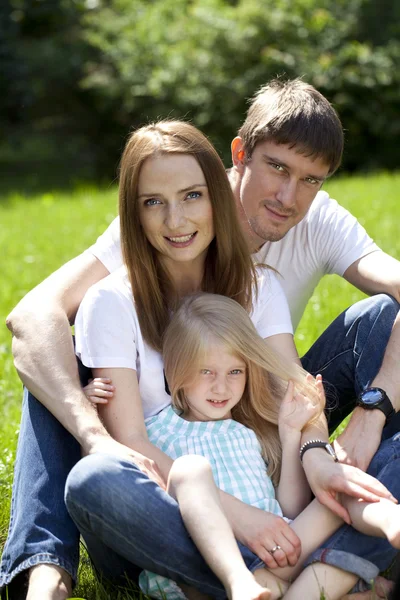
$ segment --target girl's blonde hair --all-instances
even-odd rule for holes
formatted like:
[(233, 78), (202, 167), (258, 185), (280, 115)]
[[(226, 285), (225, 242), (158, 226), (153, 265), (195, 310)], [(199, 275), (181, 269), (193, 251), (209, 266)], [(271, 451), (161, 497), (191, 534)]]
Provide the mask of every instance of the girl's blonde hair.
[(306, 381), (306, 372), (301, 368), (270, 349), (257, 332), (247, 312), (235, 301), (219, 295), (202, 293), (185, 298), (173, 317), (164, 334), (163, 349), (164, 368), (173, 403), (178, 409), (183, 410), (187, 408), (184, 389), (192, 380), (206, 360), (208, 350), (213, 343), (221, 343), (232, 353), (237, 356), (246, 363), (247, 381), (242, 399), (232, 410), (232, 418), (250, 428), (256, 433), (261, 445), (263, 456), (268, 465), (268, 473), (276, 486), (279, 480), (282, 453), (278, 430), (278, 420), (279, 406), (289, 380), (294, 381), (297, 390), (313, 398), (320, 404), (314, 385)]
[(251, 309), (252, 287), (256, 280), (254, 267), (249, 250), (238, 220), (234, 198), (224, 166), (214, 147), (202, 133), (189, 123), (171, 120), (150, 124), (135, 131), (129, 138), (122, 156), (120, 166), (119, 205), (122, 252), (131, 283), (141, 330), (145, 340), (156, 349), (161, 351), (163, 333), (169, 320), (170, 310), (176, 308), (179, 299), (174, 297), (174, 290), (167, 272), (162, 266), (157, 252), (148, 241), (141, 226), (137, 199), (140, 171), (145, 161), (151, 157), (173, 154), (191, 155), (196, 159), (204, 174), (212, 207), (215, 237), (208, 249), (201, 289), (233, 298), (247, 309)]

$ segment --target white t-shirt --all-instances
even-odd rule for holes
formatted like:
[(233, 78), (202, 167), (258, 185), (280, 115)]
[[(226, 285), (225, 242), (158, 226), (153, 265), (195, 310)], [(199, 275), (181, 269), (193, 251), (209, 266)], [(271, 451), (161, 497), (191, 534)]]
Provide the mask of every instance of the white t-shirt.
[[(75, 320), (76, 353), (84, 365), (94, 368), (118, 367), (136, 370), (145, 418), (152, 416), (170, 404), (171, 398), (165, 389), (162, 355), (146, 343), (142, 336), (132, 294), (131, 288), (125, 267), (121, 267), (116, 272), (101, 280), (89, 289), (81, 303)], [(259, 290), (258, 297), (253, 302), (253, 310), (250, 316), (260, 336), (264, 338), (283, 333), (293, 333), (288, 305), (283, 291), (274, 272), (267, 269), (258, 269), (258, 280)]]
[[(324, 191), (319, 191), (304, 219), (289, 231), (283, 239), (277, 242), (267, 242), (254, 257), (256, 261), (265, 263), (277, 269), (281, 276), (280, 281), (287, 297), (292, 319), (293, 327), (297, 327), (308, 301), (321, 278), (326, 274), (335, 274), (342, 276), (349, 266), (361, 257), (379, 249), (354, 216), (341, 206)], [(122, 265), (120, 245), (119, 219), (117, 217), (105, 232), (87, 252), (94, 254), (111, 273)]]

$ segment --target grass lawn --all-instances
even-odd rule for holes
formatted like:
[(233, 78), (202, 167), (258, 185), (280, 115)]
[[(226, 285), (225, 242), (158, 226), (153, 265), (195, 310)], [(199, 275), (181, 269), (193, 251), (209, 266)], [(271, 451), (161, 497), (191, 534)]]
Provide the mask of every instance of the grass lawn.
[[(0, 300), (0, 386), (0, 548), (4, 543), (7, 531), (13, 467), (19, 423), (21, 395), (21, 384), (13, 368), (11, 352), (11, 338), (4, 324), (6, 315), (24, 294), (59, 266), (89, 246), (111, 221), (116, 214), (117, 191), (115, 186), (105, 189), (85, 187), (70, 193), (47, 193), (36, 196), (13, 194), (0, 197), (0, 248), (2, 280)], [(326, 184), (326, 189), (357, 217), (382, 249), (400, 260), (400, 238), (399, 234), (400, 212), (400, 174), (383, 174), (374, 176), (343, 178), (339, 177)], [(332, 320), (346, 307), (364, 296), (339, 277), (333, 276), (324, 279), (315, 291), (296, 334), (296, 339), (300, 355), (304, 352)], [(88, 600), (99, 600), (109, 598), (122, 600), (134, 598), (134, 594), (102, 593), (92, 580), (85, 558), (83, 564), (83, 585), (75, 592)]]

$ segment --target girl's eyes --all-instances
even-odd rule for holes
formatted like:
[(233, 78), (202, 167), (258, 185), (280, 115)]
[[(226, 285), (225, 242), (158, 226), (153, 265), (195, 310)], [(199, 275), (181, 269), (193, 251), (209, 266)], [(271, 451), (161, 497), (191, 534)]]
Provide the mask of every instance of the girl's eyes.
[[(242, 369), (234, 369), (230, 371), (229, 370), (229, 375), (239, 375), (243, 373), (245, 371)], [(206, 375), (208, 375), (212, 373), (212, 371), (208, 369), (202, 369), (201, 372), (201, 374)]]

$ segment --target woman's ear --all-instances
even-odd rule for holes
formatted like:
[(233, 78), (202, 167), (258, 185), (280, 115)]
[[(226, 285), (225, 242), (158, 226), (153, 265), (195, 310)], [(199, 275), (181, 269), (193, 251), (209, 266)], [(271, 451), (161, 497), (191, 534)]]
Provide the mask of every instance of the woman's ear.
[(241, 137), (237, 136), (233, 140), (231, 144), (232, 162), (234, 167), (241, 173), (243, 172), (245, 166), (246, 158), (246, 154), (243, 146), (243, 142)]

